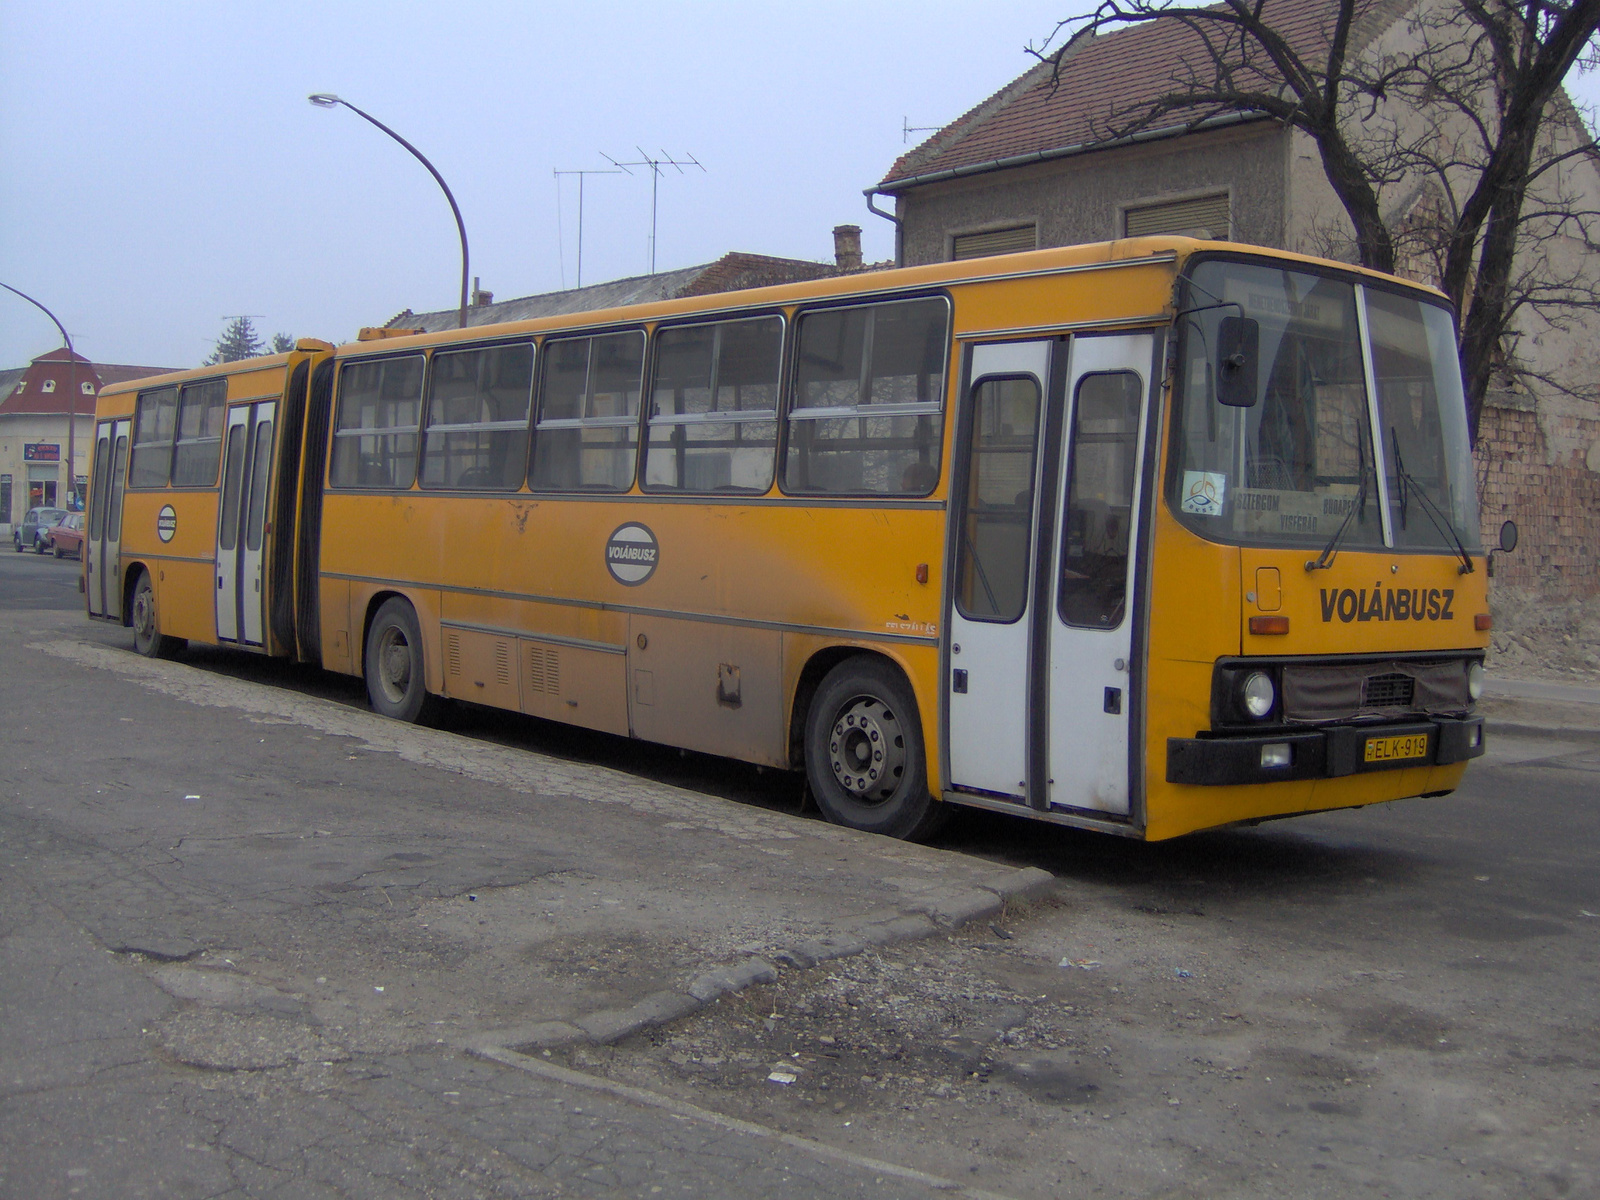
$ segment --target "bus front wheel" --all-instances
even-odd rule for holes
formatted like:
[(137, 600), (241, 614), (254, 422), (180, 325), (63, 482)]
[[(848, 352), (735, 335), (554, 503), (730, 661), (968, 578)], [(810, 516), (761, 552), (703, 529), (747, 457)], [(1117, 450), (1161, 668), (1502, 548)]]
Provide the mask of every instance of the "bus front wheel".
[(423, 642), (419, 623), (410, 602), (394, 596), (382, 605), (375, 616), (367, 635), (364, 660), (364, 671), (371, 707), (380, 714), (410, 723), (421, 722), (428, 708)]
[(805, 764), (810, 787), (821, 811), (831, 823), (912, 841), (931, 837), (944, 825), (948, 806), (933, 800), (928, 791), (923, 740), (916, 706), (908, 686), (896, 668), (881, 660), (859, 656), (840, 663), (825, 677), (811, 703), (806, 725)]
[(141, 570), (133, 591), (131, 613), (135, 650), (143, 656), (153, 658), (174, 658), (188, 645), (184, 639), (163, 635), (159, 629), (159, 620), (153, 584), (148, 571)]

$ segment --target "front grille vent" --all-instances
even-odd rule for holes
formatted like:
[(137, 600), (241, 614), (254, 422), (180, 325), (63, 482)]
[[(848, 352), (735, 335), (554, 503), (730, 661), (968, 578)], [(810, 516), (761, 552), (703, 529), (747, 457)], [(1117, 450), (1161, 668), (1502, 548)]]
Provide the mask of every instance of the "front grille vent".
[(1385, 708), (1390, 707), (1411, 708), (1414, 699), (1415, 683), (1414, 677), (1399, 673), (1367, 676), (1363, 686), (1363, 708)]

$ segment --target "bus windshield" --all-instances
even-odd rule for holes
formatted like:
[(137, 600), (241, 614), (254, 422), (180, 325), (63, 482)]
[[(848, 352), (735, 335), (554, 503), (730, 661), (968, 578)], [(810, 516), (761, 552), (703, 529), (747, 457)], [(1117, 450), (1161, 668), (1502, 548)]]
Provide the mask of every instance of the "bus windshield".
[[(1198, 265), (1187, 282), (1179, 326), (1176, 435), (1168, 492), (1172, 506), (1184, 524), (1208, 539), (1254, 545), (1324, 546), (1340, 531), (1340, 549), (1478, 550), (1480, 541), (1470, 449), (1452, 319), (1447, 309), (1424, 299), (1297, 270), (1210, 259)], [(1217, 353), (1222, 321), (1242, 314), (1260, 326), (1255, 404), (1228, 408), (1217, 401)], [(1363, 305), (1369, 344), (1362, 345)]]

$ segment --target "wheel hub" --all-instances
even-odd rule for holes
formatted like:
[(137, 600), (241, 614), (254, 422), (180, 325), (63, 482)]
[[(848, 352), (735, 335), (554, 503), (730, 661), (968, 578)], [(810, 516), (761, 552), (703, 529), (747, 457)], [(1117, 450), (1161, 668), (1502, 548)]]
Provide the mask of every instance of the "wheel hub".
[(154, 604), (153, 592), (142, 588), (135, 595), (133, 607), (133, 619), (136, 632), (143, 637), (150, 637), (155, 633)]
[(379, 670), (380, 682), (388, 699), (395, 704), (403, 700), (409, 687), (411, 674), (411, 655), (410, 648), (401, 630), (392, 628), (384, 632), (379, 651)]
[(832, 728), (829, 743), (829, 760), (835, 779), (848, 792), (867, 803), (881, 803), (894, 794), (904, 770), (905, 750), (898, 720), (879, 698), (864, 695), (850, 701), (840, 712)]

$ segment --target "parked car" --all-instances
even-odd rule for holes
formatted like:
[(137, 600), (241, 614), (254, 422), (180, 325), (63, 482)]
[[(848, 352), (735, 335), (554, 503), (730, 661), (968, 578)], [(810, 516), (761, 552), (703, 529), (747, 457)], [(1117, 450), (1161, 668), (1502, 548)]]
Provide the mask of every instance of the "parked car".
[(50, 507), (41, 507), (28, 510), (22, 521), (13, 528), (14, 549), (19, 553), (26, 549), (33, 549), (36, 553), (43, 554), (47, 547), (46, 536), (49, 528), (59, 523), (68, 513), (65, 509)]
[(68, 512), (59, 523), (49, 528), (46, 535), (46, 542), (56, 558), (61, 558), (68, 554), (81, 559), (84, 539), (85, 514), (81, 512)]

